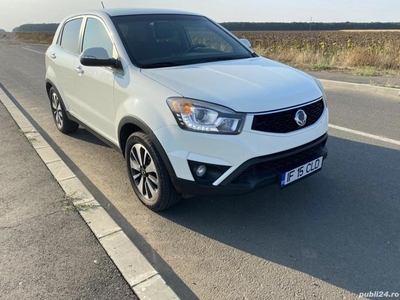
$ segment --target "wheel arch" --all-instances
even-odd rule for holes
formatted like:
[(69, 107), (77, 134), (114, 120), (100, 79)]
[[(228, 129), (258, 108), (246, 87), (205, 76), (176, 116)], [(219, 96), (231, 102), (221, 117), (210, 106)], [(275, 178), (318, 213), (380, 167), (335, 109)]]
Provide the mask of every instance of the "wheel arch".
[(122, 118), (118, 126), (118, 138), (119, 146), (125, 158), (125, 149), (127, 140), (131, 134), (138, 131), (142, 131), (148, 135), (155, 147), (159, 153), (167, 169), (174, 186), (176, 186), (177, 178), (176, 174), (168, 157), (164, 149), (152, 130), (147, 124), (140, 119), (136, 117), (130, 116)]
[(59, 92), (51, 80), (47, 79), (45, 82), (46, 93), (49, 99), (51, 100), (50, 97), (49, 93), (51, 88), (53, 87), (58, 93), (59, 93)]
[(67, 109), (63, 99), (59, 91), (55, 85), (54, 85), (52, 81), (48, 80), (46, 80), (46, 89), (48, 98), (50, 102), (52, 101), (51, 96), (49, 93), (51, 88), (53, 88), (59, 96), (60, 98), (61, 96), (61, 104), (63, 108), (69, 116), (69, 111)]

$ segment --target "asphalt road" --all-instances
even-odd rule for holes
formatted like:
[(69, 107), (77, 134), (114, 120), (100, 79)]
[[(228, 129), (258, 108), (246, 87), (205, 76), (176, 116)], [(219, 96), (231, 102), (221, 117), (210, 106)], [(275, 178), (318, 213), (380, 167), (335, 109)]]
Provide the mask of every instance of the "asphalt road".
[(131, 289), (78, 212), (67, 208), (63, 191), (30, 144), (4, 106), (0, 103), (0, 266), (0, 300), (11, 300), (54, 299), (60, 300), (81, 299), (119, 299), (130, 300), (137, 299)]
[(399, 181), (400, 159), (400, 143), (380, 141), (379, 136), (400, 142), (400, 103), (399, 99), (336, 88), (327, 89), (328, 103), (331, 117), (330, 124), (371, 134), (378, 138), (368, 137), (331, 128), (328, 143), (329, 155), (321, 172), (297, 184), (282, 190), (275, 185), (244, 196), (218, 197), (194, 197), (167, 211), (157, 214), (146, 209), (135, 197), (126, 174), (122, 155), (107, 146), (83, 129), (70, 136), (59, 133), (53, 123), (44, 87), (44, 46), (0, 43), (0, 83), (40, 127), (56, 149), (96, 197), (143, 252), (167, 282), (182, 299), (322, 299), (358, 299), (358, 294), (373, 291), (400, 292), (400, 186)]

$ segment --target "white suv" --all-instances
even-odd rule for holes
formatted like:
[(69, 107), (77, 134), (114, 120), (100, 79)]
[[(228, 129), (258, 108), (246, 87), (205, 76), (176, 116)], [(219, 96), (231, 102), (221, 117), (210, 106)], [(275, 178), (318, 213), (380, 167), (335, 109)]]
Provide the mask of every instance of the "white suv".
[(107, 9), (68, 16), (60, 25), (46, 54), (46, 87), (50, 100), (54, 119), (58, 129), (65, 134), (77, 130), (80, 124), (114, 147), (120, 149), (125, 157), (129, 176), (136, 195), (149, 208), (156, 211), (164, 209), (176, 203), (185, 195), (234, 194), (246, 193), (269, 184), (278, 183), (282, 188), (321, 169), (323, 160), (327, 155), (326, 144), (328, 125), (328, 112), (323, 88), (318, 80), (300, 71), (259, 56), (251, 48), (248, 40), (240, 40), (216, 23), (203, 16), (179, 11), (140, 9)]

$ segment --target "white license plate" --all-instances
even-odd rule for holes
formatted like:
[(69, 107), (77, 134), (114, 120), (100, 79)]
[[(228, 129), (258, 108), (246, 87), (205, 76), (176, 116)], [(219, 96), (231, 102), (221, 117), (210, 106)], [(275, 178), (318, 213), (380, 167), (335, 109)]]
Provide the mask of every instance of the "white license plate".
[(282, 174), (281, 177), (281, 187), (282, 187), (291, 183), (316, 171), (320, 169), (321, 169), (322, 165), (323, 158), (322, 156), (318, 158), (305, 164), (295, 168)]

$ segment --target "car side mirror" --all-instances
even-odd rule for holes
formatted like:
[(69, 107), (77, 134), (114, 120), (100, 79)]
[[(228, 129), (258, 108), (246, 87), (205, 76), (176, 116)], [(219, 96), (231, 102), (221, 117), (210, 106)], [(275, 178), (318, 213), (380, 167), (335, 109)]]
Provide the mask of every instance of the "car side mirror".
[(107, 52), (104, 48), (100, 47), (92, 47), (94, 48), (89, 48), (83, 51), (83, 52), (80, 57), (80, 63), (85, 66), (102, 67), (110, 67), (117, 68), (119, 64), (117, 60), (113, 58), (110, 58)]
[(250, 49), (252, 48), (251, 45), (250, 41), (246, 39), (242, 39), (244, 38), (240, 39), (240, 42), (246, 47)]

